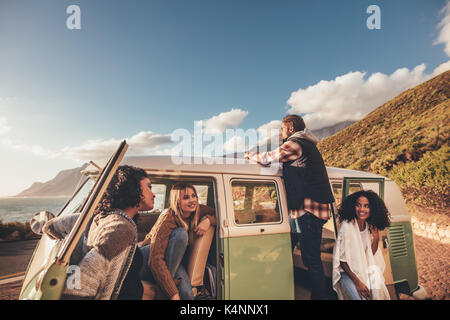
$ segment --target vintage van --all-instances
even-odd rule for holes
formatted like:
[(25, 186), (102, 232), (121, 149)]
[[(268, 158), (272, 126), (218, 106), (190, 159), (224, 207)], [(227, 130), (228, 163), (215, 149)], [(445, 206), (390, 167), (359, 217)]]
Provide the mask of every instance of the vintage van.
[[(82, 213), (71, 233), (63, 240), (57, 241), (43, 235), (36, 248), (25, 275), (20, 299), (59, 299), (64, 286), (70, 282), (73, 270), (70, 260), (74, 247), (80, 239), (100, 197), (119, 164), (127, 164), (145, 169), (151, 177), (152, 189), (156, 196), (154, 210), (141, 213), (137, 224), (139, 242), (154, 224), (158, 216), (168, 205), (170, 188), (177, 182), (188, 182), (195, 186), (199, 195), (199, 202), (215, 208), (218, 225), (192, 246), (190, 254), (189, 273), (193, 286), (208, 285), (208, 289), (215, 299), (291, 299), (308, 297), (300, 292), (307, 285), (295, 282), (294, 271), (302, 273), (305, 268), (302, 262), (301, 253), (297, 248), (291, 251), (291, 239), (285, 190), (280, 170), (273, 171), (252, 162), (226, 158), (172, 158), (168, 156), (133, 156), (122, 158), (126, 148), (125, 141), (116, 153), (102, 169), (97, 163), (83, 170), (87, 178), (58, 214), (62, 215), (77, 211)], [(422, 299), (427, 295), (418, 282), (412, 231), (409, 215), (400, 191), (395, 182), (385, 177), (364, 172), (327, 167), (329, 179), (337, 202), (331, 208), (331, 219), (325, 224), (321, 249), (326, 276), (331, 278), (332, 252), (338, 228), (336, 209), (343, 197), (360, 189), (375, 191), (383, 198), (391, 214), (392, 225), (381, 234), (379, 247), (383, 252), (387, 267), (384, 276), (392, 299), (397, 299), (400, 292)], [(35, 217), (34, 229), (38, 229), (51, 215), (46, 212)]]

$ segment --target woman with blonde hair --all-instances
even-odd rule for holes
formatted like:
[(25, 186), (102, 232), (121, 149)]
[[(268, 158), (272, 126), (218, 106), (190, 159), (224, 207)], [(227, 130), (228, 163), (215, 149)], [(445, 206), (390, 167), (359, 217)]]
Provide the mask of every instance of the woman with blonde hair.
[(162, 213), (151, 230), (146, 236), (142, 244), (141, 251), (143, 254), (145, 263), (141, 271), (141, 279), (146, 281), (155, 282), (159, 285), (163, 292), (172, 300), (191, 300), (194, 298), (191, 284), (185, 268), (182, 263), (187, 248), (193, 241), (195, 236), (201, 236), (208, 230), (211, 225), (216, 226), (216, 221), (213, 209), (205, 205), (199, 204), (197, 193), (193, 185), (184, 183), (180, 183), (173, 186), (170, 193), (170, 207)]

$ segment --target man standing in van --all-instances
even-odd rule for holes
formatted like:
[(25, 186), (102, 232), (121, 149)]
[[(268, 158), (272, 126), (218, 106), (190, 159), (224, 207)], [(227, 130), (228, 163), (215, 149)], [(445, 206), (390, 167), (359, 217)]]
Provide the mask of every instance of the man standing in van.
[(288, 115), (283, 118), (280, 132), (283, 143), (280, 147), (272, 151), (261, 153), (247, 152), (244, 157), (249, 160), (253, 160), (265, 165), (275, 162), (283, 163), (283, 175), (287, 196), (287, 200), (291, 221), (291, 229), (298, 223), (300, 230), (299, 238), (303, 261), (308, 270), (308, 274), (310, 278), (312, 287), (311, 300), (327, 300), (325, 278), (320, 253), (320, 249), (323, 226), (330, 217), (330, 204), (334, 201), (324, 161), (316, 145), (319, 140), (306, 128), (303, 118), (297, 115)]

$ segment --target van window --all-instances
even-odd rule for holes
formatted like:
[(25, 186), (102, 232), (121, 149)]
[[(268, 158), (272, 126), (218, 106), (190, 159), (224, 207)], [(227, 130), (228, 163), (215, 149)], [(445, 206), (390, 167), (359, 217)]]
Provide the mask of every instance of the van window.
[(248, 224), (274, 222), (281, 222), (280, 208), (276, 186), (274, 182), (249, 182), (238, 180), (240, 181), (232, 181), (232, 192), (234, 215), (236, 224)]
[(151, 211), (146, 211), (144, 212), (155, 213), (161, 213), (164, 209), (165, 200), (166, 192), (166, 185), (162, 184), (152, 183), (152, 192), (153, 192), (155, 196), (154, 207)]
[(67, 203), (65, 205), (59, 213), (58, 216), (61, 216), (76, 212), (81, 212), (82, 208), (90, 194), (90, 192), (94, 185), (94, 181), (93, 180), (88, 178), (82, 184), (82, 185), (78, 191), (71, 200)]
[(145, 236), (151, 229), (162, 212), (169, 208), (170, 204), (170, 191), (175, 184), (180, 183), (187, 183), (193, 185), (197, 192), (199, 203), (202, 204), (207, 205), (212, 208), (216, 208), (214, 194), (214, 189), (213, 182), (209, 179), (195, 179), (187, 177), (184, 179), (178, 178), (152, 176), (150, 174), (150, 179), (152, 183), (152, 191), (155, 195), (155, 199), (154, 208), (149, 211), (140, 211), (140, 213), (137, 224), (138, 232), (138, 241), (142, 241)]
[[(382, 193), (381, 189), (382, 187), (380, 183), (381, 182), (375, 181), (374, 182), (368, 181), (362, 181), (361, 184), (361, 190), (366, 190), (366, 191), (370, 190), (374, 192), (381, 197), (382, 197)], [(352, 186), (351, 184), (350, 186)]]
[(207, 185), (193, 185), (197, 192), (198, 198), (199, 203), (202, 204), (206, 205), (207, 203), (208, 193), (208, 189), (209, 189)]
[[(338, 209), (342, 201), (342, 187), (343, 189), (342, 183), (332, 183), (333, 194), (334, 194), (336, 206)], [(349, 194), (351, 194), (355, 192), (363, 190), (361, 184), (357, 183), (351, 183), (350, 186), (349, 190)]]

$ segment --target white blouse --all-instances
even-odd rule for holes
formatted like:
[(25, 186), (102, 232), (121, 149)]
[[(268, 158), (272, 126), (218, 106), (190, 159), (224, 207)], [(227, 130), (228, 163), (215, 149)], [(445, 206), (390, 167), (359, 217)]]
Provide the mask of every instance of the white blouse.
[[(367, 250), (368, 246), (371, 246), (371, 239), (370, 234), (368, 231), (368, 227), (366, 223), (365, 229), (362, 231), (360, 231), (360, 233), (364, 250), (365, 251)], [(342, 236), (339, 240), (341, 243), (340, 260), (342, 262), (347, 262), (345, 256), (345, 251), (344, 249), (345, 247), (343, 243), (344, 239)], [(340, 265), (339, 267), (339, 271), (341, 272), (345, 272), (343, 268)]]
[(383, 274), (385, 269), (385, 264), (381, 250), (377, 250), (375, 254), (372, 253), (371, 246), (371, 238), (367, 223), (364, 231), (360, 231), (357, 222), (353, 220), (349, 222), (344, 220), (341, 224), (333, 251), (333, 269), (332, 278), (333, 288), (336, 292), (341, 300), (347, 298), (340, 283), (341, 275), (343, 270), (340, 266), (341, 261), (346, 262), (352, 271), (367, 287), (371, 292), (373, 300), (389, 300), (390, 296), (386, 286)]

